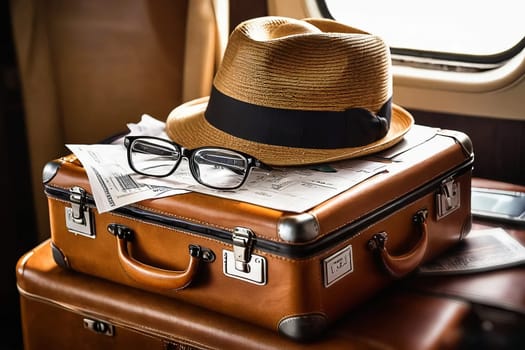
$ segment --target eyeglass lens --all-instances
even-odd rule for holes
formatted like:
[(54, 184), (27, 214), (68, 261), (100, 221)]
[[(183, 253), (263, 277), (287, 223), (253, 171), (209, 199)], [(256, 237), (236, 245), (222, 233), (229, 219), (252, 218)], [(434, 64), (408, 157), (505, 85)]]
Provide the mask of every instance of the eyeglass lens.
[(195, 151), (192, 156), (190, 163), (193, 172), (200, 182), (211, 187), (226, 189), (232, 189), (238, 187), (243, 183), (248, 171), (248, 160), (242, 155), (236, 152), (224, 149), (204, 148)]
[[(247, 175), (249, 168), (249, 160), (241, 154), (231, 150), (216, 148), (202, 148), (194, 151), (190, 156), (189, 162), (190, 170), (195, 179), (202, 184), (213, 188), (224, 189), (233, 189), (239, 187), (244, 181)], [(144, 175), (160, 177), (170, 175), (176, 168), (179, 164), (181, 159), (181, 150), (177, 145), (165, 140), (153, 138), (138, 138), (133, 141), (129, 147), (129, 151), (130, 163), (134, 171)]]
[(159, 177), (168, 175), (173, 171), (180, 161), (181, 156), (179, 148), (173, 144), (160, 139), (151, 138), (135, 139), (130, 146), (130, 159), (132, 166), (136, 172), (146, 175)]

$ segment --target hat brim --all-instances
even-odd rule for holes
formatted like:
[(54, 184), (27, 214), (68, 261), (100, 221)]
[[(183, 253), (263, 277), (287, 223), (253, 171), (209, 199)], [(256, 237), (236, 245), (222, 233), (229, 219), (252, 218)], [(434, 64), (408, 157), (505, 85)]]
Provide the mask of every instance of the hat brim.
[(239, 138), (226, 133), (212, 126), (204, 117), (209, 97), (207, 96), (190, 101), (177, 107), (170, 112), (166, 122), (166, 132), (173, 141), (189, 149), (210, 146), (230, 148), (250, 155), (268, 165), (281, 166), (291, 166), (323, 163), (359, 157), (381, 151), (398, 143), (414, 124), (414, 120), (410, 113), (396, 104), (392, 104), (392, 113), (389, 131), (386, 136), (375, 142), (364, 146), (332, 149), (297, 148), (259, 143)]

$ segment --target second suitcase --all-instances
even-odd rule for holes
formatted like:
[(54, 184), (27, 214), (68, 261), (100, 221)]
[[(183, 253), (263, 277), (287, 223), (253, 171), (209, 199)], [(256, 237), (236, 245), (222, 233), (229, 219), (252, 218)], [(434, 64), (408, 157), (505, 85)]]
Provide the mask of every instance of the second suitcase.
[(324, 350), (362, 350), (409, 349), (428, 350), (457, 348), (461, 343), (461, 333), (470, 310), (468, 303), (456, 300), (396, 290), (385, 293), (334, 324), (322, 339), (308, 344), (294, 342), (266, 329), (172, 299), (60, 268), (52, 260), (50, 242), (46, 241), (21, 257), (17, 266), (17, 283), (20, 297), (24, 350), (54, 349), (99, 350), (109, 349), (172, 350), (222, 349), (299, 350), (309, 349)]
[(435, 134), (427, 141), (390, 157), (382, 153), (374, 155), (373, 160), (387, 164), (387, 171), (380, 173), (315, 207), (302, 213), (285, 212), (242, 202), (196, 193), (190, 193), (154, 200), (147, 200), (105, 213), (98, 213), (94, 204), (90, 185), (82, 164), (72, 155), (49, 162), (44, 169), (45, 192), (48, 197), (52, 241), (55, 259), (60, 266), (130, 286), (169, 296), (238, 318), (279, 332), (293, 339), (306, 340), (319, 336), (332, 323), (398, 278), (413, 272), (422, 263), (439, 255), (464, 237), (471, 228), (470, 198), (473, 151), (469, 138), (461, 132), (436, 129)]

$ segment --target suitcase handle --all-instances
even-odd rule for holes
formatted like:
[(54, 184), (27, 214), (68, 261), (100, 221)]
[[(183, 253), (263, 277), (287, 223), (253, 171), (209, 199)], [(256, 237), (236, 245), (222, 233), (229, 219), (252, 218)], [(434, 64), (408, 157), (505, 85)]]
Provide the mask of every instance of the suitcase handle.
[(175, 290), (184, 288), (190, 284), (197, 272), (201, 258), (205, 260), (207, 255), (212, 254), (212, 252), (197, 245), (189, 245), (189, 253), (190, 257), (188, 266), (182, 271), (172, 271), (148, 265), (133, 258), (129, 252), (128, 247), (131, 242), (133, 234), (132, 230), (122, 225), (114, 224), (108, 225), (108, 231), (116, 236), (117, 240), (117, 251), (120, 264), (126, 273), (137, 282), (151, 288), (170, 290)]
[(396, 256), (391, 255), (388, 251), (386, 244), (388, 237), (387, 233), (385, 232), (378, 233), (373, 236), (368, 243), (368, 247), (372, 250), (378, 253), (381, 262), (383, 266), (390, 275), (395, 278), (399, 278), (404, 276), (417, 268), (421, 264), (426, 252), (428, 244), (428, 232), (426, 220), (428, 213), (427, 209), (421, 209), (413, 216), (413, 221), (420, 226), (421, 236), (419, 240), (413, 248), (409, 252)]
[(197, 272), (200, 260), (200, 247), (191, 245), (189, 246), (190, 256), (189, 264), (185, 270), (181, 271), (172, 271), (154, 267), (138, 261), (131, 257), (127, 249), (128, 241), (124, 239), (118, 239), (117, 242), (119, 262), (127, 274), (136, 281), (148, 287), (159, 289), (175, 290), (183, 288), (190, 284)]

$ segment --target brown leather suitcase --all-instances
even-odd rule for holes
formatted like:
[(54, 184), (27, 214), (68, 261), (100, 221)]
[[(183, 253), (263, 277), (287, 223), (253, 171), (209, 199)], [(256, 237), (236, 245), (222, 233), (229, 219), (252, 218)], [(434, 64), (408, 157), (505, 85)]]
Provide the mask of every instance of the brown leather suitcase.
[(469, 304), (455, 300), (394, 290), (379, 295), (334, 324), (321, 339), (308, 343), (296, 342), (267, 329), (173, 299), (61, 268), (54, 262), (49, 240), (19, 258), (17, 266), (17, 280), (20, 299), (24, 346), (25, 350), (59, 349), (124, 349), (128, 350), (137, 349), (290, 349), (416, 349), (421, 350), (457, 348), (461, 343), (463, 324), (469, 313)]
[(76, 157), (71, 155), (49, 162), (44, 169), (44, 187), (48, 199), (52, 239), (55, 260), (61, 266), (130, 286), (173, 297), (274, 330), (291, 338), (301, 340), (317, 337), (335, 321), (397, 279), (411, 273), (422, 263), (439, 255), (464, 237), (471, 228), (470, 198), (473, 151), (468, 136), (458, 131), (436, 129), (434, 136), (415, 147), (391, 149), (373, 155), (373, 160), (387, 164), (387, 171), (378, 174), (303, 213), (286, 212), (198, 193), (190, 193), (159, 199), (143, 201), (104, 213), (97, 213), (86, 173)]

